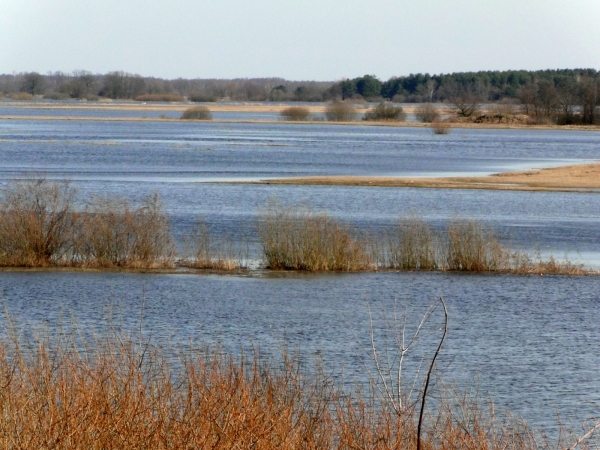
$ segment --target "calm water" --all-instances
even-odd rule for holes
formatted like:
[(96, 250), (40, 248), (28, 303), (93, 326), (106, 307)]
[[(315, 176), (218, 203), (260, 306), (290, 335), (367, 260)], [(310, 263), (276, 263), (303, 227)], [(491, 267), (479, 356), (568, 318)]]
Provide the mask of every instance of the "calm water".
[[(259, 248), (255, 228), (258, 208), (274, 196), (289, 204), (308, 204), (362, 230), (376, 233), (393, 225), (400, 214), (418, 213), (439, 229), (455, 215), (476, 218), (493, 227), (512, 246), (545, 252), (600, 265), (600, 194), (556, 193), (225, 184), (214, 182), (322, 174), (355, 175), (427, 175), (486, 174), (506, 170), (548, 167), (600, 159), (600, 133), (516, 130), (454, 130), (449, 136), (435, 136), (425, 129), (317, 125), (311, 126), (207, 123), (69, 122), (13, 120), (0, 122), (0, 183), (32, 171), (75, 181), (81, 202), (93, 194), (125, 197), (135, 202), (154, 192), (159, 192), (178, 238), (187, 232), (200, 215), (214, 233), (249, 242), (256, 252)], [(555, 407), (572, 424), (600, 413), (598, 334), (600, 278), (473, 276), (445, 274), (363, 274), (328, 276), (245, 277), (178, 275), (137, 275), (1, 272), (0, 287), (7, 308), (28, 334), (47, 320), (51, 329), (71, 311), (83, 326), (92, 327), (104, 323), (110, 305), (120, 312), (125, 329), (138, 330), (142, 296), (144, 300), (144, 327), (156, 343), (197, 341), (220, 342), (227, 351), (235, 353), (252, 342), (271, 352), (285, 342), (310, 358), (318, 354), (332, 370), (343, 370), (347, 381), (366, 379), (355, 342), (368, 336), (366, 299), (376, 313), (376, 328), (383, 330), (382, 310), (387, 315), (408, 299), (413, 323), (433, 300), (442, 294), (448, 302), (451, 316), (450, 336), (439, 366), (445, 380), (464, 384), (478, 375), (483, 392), (491, 394), (499, 407), (508, 407), (545, 428), (554, 423)], [(420, 356), (430, 357), (440, 319), (437, 315), (410, 365), (413, 369)]]

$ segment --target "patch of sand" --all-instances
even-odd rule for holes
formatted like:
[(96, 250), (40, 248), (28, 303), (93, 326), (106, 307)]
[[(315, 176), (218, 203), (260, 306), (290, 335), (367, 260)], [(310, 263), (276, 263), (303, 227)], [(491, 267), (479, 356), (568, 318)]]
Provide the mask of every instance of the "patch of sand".
[(281, 179), (260, 181), (260, 183), (267, 184), (329, 185), (401, 187), (425, 188), (464, 189), (509, 190), (532, 191), (565, 191), (600, 192), (600, 163), (594, 163), (520, 172), (508, 172), (482, 177), (401, 178), (385, 177), (337, 176), (325, 176)]

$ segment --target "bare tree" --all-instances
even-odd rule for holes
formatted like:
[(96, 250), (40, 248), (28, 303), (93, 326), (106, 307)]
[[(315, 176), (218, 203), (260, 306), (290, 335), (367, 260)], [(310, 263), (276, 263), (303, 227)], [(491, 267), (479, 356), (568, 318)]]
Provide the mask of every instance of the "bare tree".
[(45, 80), (43, 76), (36, 72), (31, 72), (23, 74), (23, 79), (21, 85), (21, 91), (26, 92), (32, 95), (41, 94), (43, 93), (45, 84)]
[(475, 87), (471, 84), (465, 86), (457, 83), (451, 87), (448, 97), (449, 101), (456, 111), (459, 116), (464, 117), (470, 117), (478, 111), (481, 106), (481, 99), (474, 88)]

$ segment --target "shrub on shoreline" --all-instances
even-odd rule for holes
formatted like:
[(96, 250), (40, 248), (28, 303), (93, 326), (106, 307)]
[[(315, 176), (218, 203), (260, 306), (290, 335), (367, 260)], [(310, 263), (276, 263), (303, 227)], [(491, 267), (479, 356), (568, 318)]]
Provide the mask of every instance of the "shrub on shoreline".
[(187, 109), (184, 111), (181, 117), (182, 120), (201, 120), (205, 121), (212, 120), (212, 115), (210, 111), (207, 107), (203, 106), (196, 106)]
[(292, 106), (284, 109), (280, 113), (281, 117), (285, 120), (290, 121), (306, 121), (310, 120), (311, 113), (309, 109), (305, 107), (296, 106)]
[(392, 103), (381, 102), (378, 106), (366, 113), (363, 120), (368, 121), (406, 121), (406, 114), (402, 107), (393, 105)]
[(352, 122), (357, 120), (358, 113), (356, 109), (350, 104), (346, 102), (342, 101), (333, 101), (328, 104), (326, 108), (325, 115), (327, 121), (338, 122)]
[(430, 103), (425, 103), (416, 108), (415, 113), (416, 118), (419, 122), (424, 123), (431, 123), (439, 121), (440, 117), (439, 111)]
[(18, 93), (14, 93), (10, 95), (10, 98), (13, 100), (25, 100), (25, 101), (34, 99), (33, 98), (33, 97), (30, 93), (24, 92), (20, 92)]

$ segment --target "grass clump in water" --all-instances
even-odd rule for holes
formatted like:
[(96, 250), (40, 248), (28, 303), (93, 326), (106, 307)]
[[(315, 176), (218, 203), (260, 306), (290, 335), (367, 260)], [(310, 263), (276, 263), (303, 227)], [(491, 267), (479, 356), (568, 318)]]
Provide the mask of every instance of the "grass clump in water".
[(383, 102), (379, 103), (380, 104), (365, 114), (363, 120), (368, 121), (406, 121), (406, 114), (402, 107), (394, 105), (390, 103)]
[(244, 259), (236, 249), (232, 240), (227, 240), (224, 242), (215, 242), (203, 220), (199, 219), (197, 226), (187, 240), (192, 252), (192, 258), (183, 264), (189, 267), (199, 269), (204, 269), (221, 270), (226, 271), (240, 269), (244, 265), (240, 262)]
[(331, 101), (327, 106), (325, 112), (325, 116), (328, 121), (339, 122), (351, 122), (357, 120), (358, 113), (356, 109), (350, 104), (346, 102), (342, 101)]
[(280, 114), (283, 119), (287, 121), (306, 121), (310, 120), (311, 116), (310, 110), (306, 107), (296, 106), (292, 106), (281, 110)]
[(394, 232), (389, 235), (387, 244), (388, 262), (388, 267), (397, 269), (408, 270), (434, 270), (439, 269), (438, 256), (438, 249), (439, 245), (438, 238), (427, 223), (421, 218), (412, 216), (405, 219), (400, 219)]
[(186, 109), (181, 116), (181, 120), (206, 120), (204, 121), (212, 120), (212, 114), (208, 108), (204, 106), (197, 106)]
[(268, 268), (276, 270), (337, 271), (350, 271), (371, 270), (375, 268), (372, 259), (369, 255), (366, 242), (354, 237), (352, 231), (324, 213), (315, 213), (307, 208), (295, 208), (285, 207), (276, 202), (270, 202), (260, 215), (259, 222), (259, 233), (262, 243), (264, 256)]

